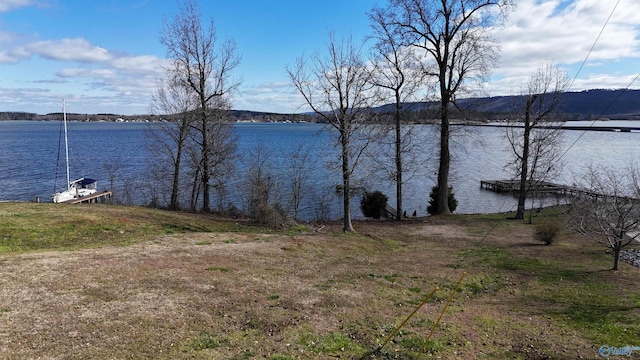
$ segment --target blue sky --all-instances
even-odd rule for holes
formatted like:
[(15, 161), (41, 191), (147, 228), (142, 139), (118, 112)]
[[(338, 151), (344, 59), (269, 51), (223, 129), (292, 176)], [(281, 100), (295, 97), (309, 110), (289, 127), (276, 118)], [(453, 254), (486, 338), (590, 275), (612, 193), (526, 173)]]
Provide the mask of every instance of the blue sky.
[[(43, 114), (60, 110), (61, 99), (66, 98), (69, 112), (139, 114), (148, 113), (155, 81), (162, 76), (160, 64), (165, 57), (165, 50), (159, 41), (163, 20), (174, 15), (178, 9), (174, 0), (0, 0), (0, 111), (25, 111)], [(298, 56), (324, 50), (330, 30), (341, 36), (350, 34), (358, 41), (363, 40), (370, 30), (366, 11), (384, 0), (331, 0), (315, 1), (283, 0), (200, 1), (204, 18), (213, 17), (220, 37), (228, 37), (235, 41), (242, 60), (234, 75), (242, 80), (242, 85), (233, 99), (233, 108), (259, 111), (286, 112), (306, 111), (302, 100), (289, 85), (286, 69)], [(557, 62), (573, 78), (617, 1), (585, 0), (518, 0), (516, 9), (495, 33), (502, 46), (500, 60), (484, 90), (487, 95), (506, 95), (519, 94), (529, 74), (544, 61)], [(640, 70), (640, 1), (621, 0), (610, 22), (571, 90), (627, 87)], [(637, 80), (631, 87), (640, 87)]]

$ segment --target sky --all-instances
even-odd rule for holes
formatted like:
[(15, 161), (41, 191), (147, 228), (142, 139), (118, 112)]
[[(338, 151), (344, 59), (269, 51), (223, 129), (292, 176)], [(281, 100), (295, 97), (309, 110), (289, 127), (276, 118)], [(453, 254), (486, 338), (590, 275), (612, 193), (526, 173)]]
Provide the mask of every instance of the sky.
[[(129, 115), (148, 114), (156, 81), (163, 76), (161, 65), (166, 59), (166, 48), (159, 42), (163, 23), (177, 13), (177, 2), (169, 0), (0, 0), (0, 111), (22, 111), (43, 114), (60, 111), (62, 98), (66, 99), (67, 111), (77, 113), (112, 113)], [(544, 62), (553, 62), (562, 67), (573, 81), (571, 91), (599, 88), (640, 88), (640, 80), (633, 81), (640, 71), (640, 0), (516, 0), (517, 5), (503, 25), (495, 29), (494, 36), (500, 41), (500, 56), (484, 89), (488, 96), (520, 94), (529, 75)], [(233, 78), (242, 82), (232, 101), (232, 109), (285, 113), (307, 112), (303, 100), (291, 86), (286, 69), (295, 63), (297, 57), (325, 51), (330, 31), (338, 37), (351, 35), (355, 41), (363, 41), (371, 31), (367, 13), (374, 5), (385, 5), (385, 0), (334, 0), (312, 1), (288, 0), (204, 0), (200, 2), (203, 19), (213, 18), (219, 38), (235, 40), (242, 63), (233, 71)], [(613, 15), (592, 51), (592, 47), (612, 11)]]

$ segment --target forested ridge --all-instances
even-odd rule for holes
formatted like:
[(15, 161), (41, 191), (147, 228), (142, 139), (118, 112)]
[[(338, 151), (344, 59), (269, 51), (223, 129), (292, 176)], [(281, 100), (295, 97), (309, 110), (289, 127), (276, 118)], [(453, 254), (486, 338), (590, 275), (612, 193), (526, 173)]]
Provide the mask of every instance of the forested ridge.
[[(617, 90), (596, 89), (579, 92), (567, 92), (562, 94), (558, 111), (558, 115), (565, 120), (578, 120), (604, 118), (615, 119), (640, 119), (640, 90)], [(522, 96), (495, 96), (464, 99), (458, 101), (459, 106), (467, 113), (463, 117), (473, 119), (484, 118), (489, 120), (503, 118), (507, 115), (518, 110), (518, 104), (522, 103)], [(308, 121), (313, 121), (314, 116), (309, 114), (284, 114), (270, 113), (247, 110), (232, 110), (230, 114), (231, 118), (240, 121), (246, 120), (265, 121), (289, 121), (293, 122)], [(87, 114), (67, 113), (67, 119), (71, 121), (115, 121), (119, 119), (129, 121), (144, 120), (153, 121), (165, 119), (165, 116), (151, 115)], [(0, 115), (0, 121), (9, 120), (62, 120), (62, 113), (37, 114), (28, 112), (2, 111)], [(412, 103), (413, 110), (419, 113), (432, 108), (437, 103), (431, 102)], [(377, 112), (391, 112), (392, 105), (384, 105), (377, 108)], [(430, 116), (426, 114), (420, 117)]]

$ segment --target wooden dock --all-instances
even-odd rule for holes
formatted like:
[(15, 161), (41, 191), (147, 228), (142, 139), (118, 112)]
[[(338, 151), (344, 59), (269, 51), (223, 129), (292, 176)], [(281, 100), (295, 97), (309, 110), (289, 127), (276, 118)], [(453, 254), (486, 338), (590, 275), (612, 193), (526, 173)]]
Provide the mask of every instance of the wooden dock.
[[(570, 196), (587, 196), (597, 198), (604, 195), (576, 187), (548, 182), (532, 182), (528, 181), (526, 185), (527, 192), (541, 195)], [(520, 192), (520, 180), (481, 180), (480, 185), (482, 189), (488, 190), (499, 193), (508, 193), (516, 195)]]
[(386, 218), (395, 219), (396, 219), (396, 209), (387, 204), (385, 210), (385, 214)]
[[(396, 217), (397, 213), (396, 209), (391, 206), (387, 204), (386, 208), (385, 209), (385, 214), (386, 218), (394, 220), (398, 219)], [(403, 213), (402, 217), (404, 218), (408, 218), (408, 216), (406, 210)], [(416, 211), (414, 210), (413, 214), (411, 215), (412, 217), (416, 217), (417, 215)]]
[(112, 196), (112, 191), (102, 191), (90, 195), (65, 201), (62, 203), (69, 204), (90, 203), (94, 203), (110, 201)]

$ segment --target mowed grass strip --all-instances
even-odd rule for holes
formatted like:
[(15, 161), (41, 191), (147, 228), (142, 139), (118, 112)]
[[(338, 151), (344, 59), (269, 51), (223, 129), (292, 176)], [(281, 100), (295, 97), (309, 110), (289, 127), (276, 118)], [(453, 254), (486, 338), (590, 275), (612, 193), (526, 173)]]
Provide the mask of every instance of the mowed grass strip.
[(108, 245), (125, 245), (142, 241), (156, 235), (192, 232), (251, 232), (256, 230), (240, 222), (222, 219), (211, 215), (171, 212), (156, 209), (99, 204), (81, 204), (75, 205), (44, 203), (1, 203), (0, 208), (0, 253), (17, 253), (48, 250), (69, 250), (98, 247)]

